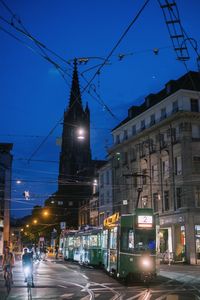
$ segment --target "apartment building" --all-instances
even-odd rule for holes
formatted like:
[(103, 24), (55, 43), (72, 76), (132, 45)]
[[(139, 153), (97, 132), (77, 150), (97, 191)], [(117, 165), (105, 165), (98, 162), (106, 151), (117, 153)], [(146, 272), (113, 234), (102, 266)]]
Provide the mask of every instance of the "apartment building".
[(109, 216), (113, 214), (113, 205), (112, 192), (113, 188), (112, 181), (112, 172), (111, 163), (109, 162), (107, 162), (104, 166), (99, 169), (99, 225), (103, 225), (103, 220)]
[(171, 252), (176, 261), (186, 261), (192, 264), (200, 264), (200, 75), (196, 72), (189, 72), (176, 80), (170, 80), (160, 92), (147, 96), (141, 105), (129, 107), (128, 116), (112, 131), (114, 143), (109, 152), (111, 157), (113, 184), (113, 206), (115, 212), (124, 213), (130, 213), (134, 210), (138, 202), (138, 207), (152, 207), (159, 220), (160, 228), (158, 235), (159, 243), (159, 250), (162, 254), (167, 251)]

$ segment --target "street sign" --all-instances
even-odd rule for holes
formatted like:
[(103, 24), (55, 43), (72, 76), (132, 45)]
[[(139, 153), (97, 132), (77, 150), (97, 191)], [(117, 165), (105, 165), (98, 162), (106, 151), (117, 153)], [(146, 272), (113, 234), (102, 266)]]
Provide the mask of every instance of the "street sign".
[(60, 222), (60, 226), (61, 230), (66, 229), (66, 222)]

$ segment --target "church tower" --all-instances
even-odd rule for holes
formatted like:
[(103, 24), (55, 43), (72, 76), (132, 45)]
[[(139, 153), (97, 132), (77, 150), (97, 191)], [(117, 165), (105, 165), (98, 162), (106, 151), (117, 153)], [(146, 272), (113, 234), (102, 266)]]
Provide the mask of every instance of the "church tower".
[(70, 95), (69, 104), (64, 114), (63, 122), (62, 143), (60, 155), (59, 176), (59, 190), (62, 190), (63, 183), (75, 180), (82, 174), (84, 174), (90, 168), (91, 164), (90, 134), (90, 111), (87, 103), (85, 109), (83, 107), (78, 77), (77, 65), (77, 61), (75, 58), (74, 63), (74, 67), (71, 90)]

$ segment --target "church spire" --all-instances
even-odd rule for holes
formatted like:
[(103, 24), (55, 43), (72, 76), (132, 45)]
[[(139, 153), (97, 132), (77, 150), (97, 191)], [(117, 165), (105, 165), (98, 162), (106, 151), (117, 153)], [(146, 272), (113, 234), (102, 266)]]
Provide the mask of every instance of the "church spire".
[(69, 108), (72, 107), (77, 106), (78, 104), (79, 108), (82, 107), (82, 103), (80, 89), (78, 77), (77, 63), (77, 59), (75, 57), (74, 62), (74, 68), (72, 82), (71, 91), (70, 95)]

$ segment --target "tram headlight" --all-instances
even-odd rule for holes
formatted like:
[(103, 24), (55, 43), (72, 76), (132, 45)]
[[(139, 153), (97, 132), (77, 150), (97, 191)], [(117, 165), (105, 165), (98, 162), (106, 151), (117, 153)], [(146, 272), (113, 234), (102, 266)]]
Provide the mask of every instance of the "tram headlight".
[(152, 267), (152, 263), (150, 259), (147, 257), (141, 259), (141, 264), (143, 268), (148, 269)]

